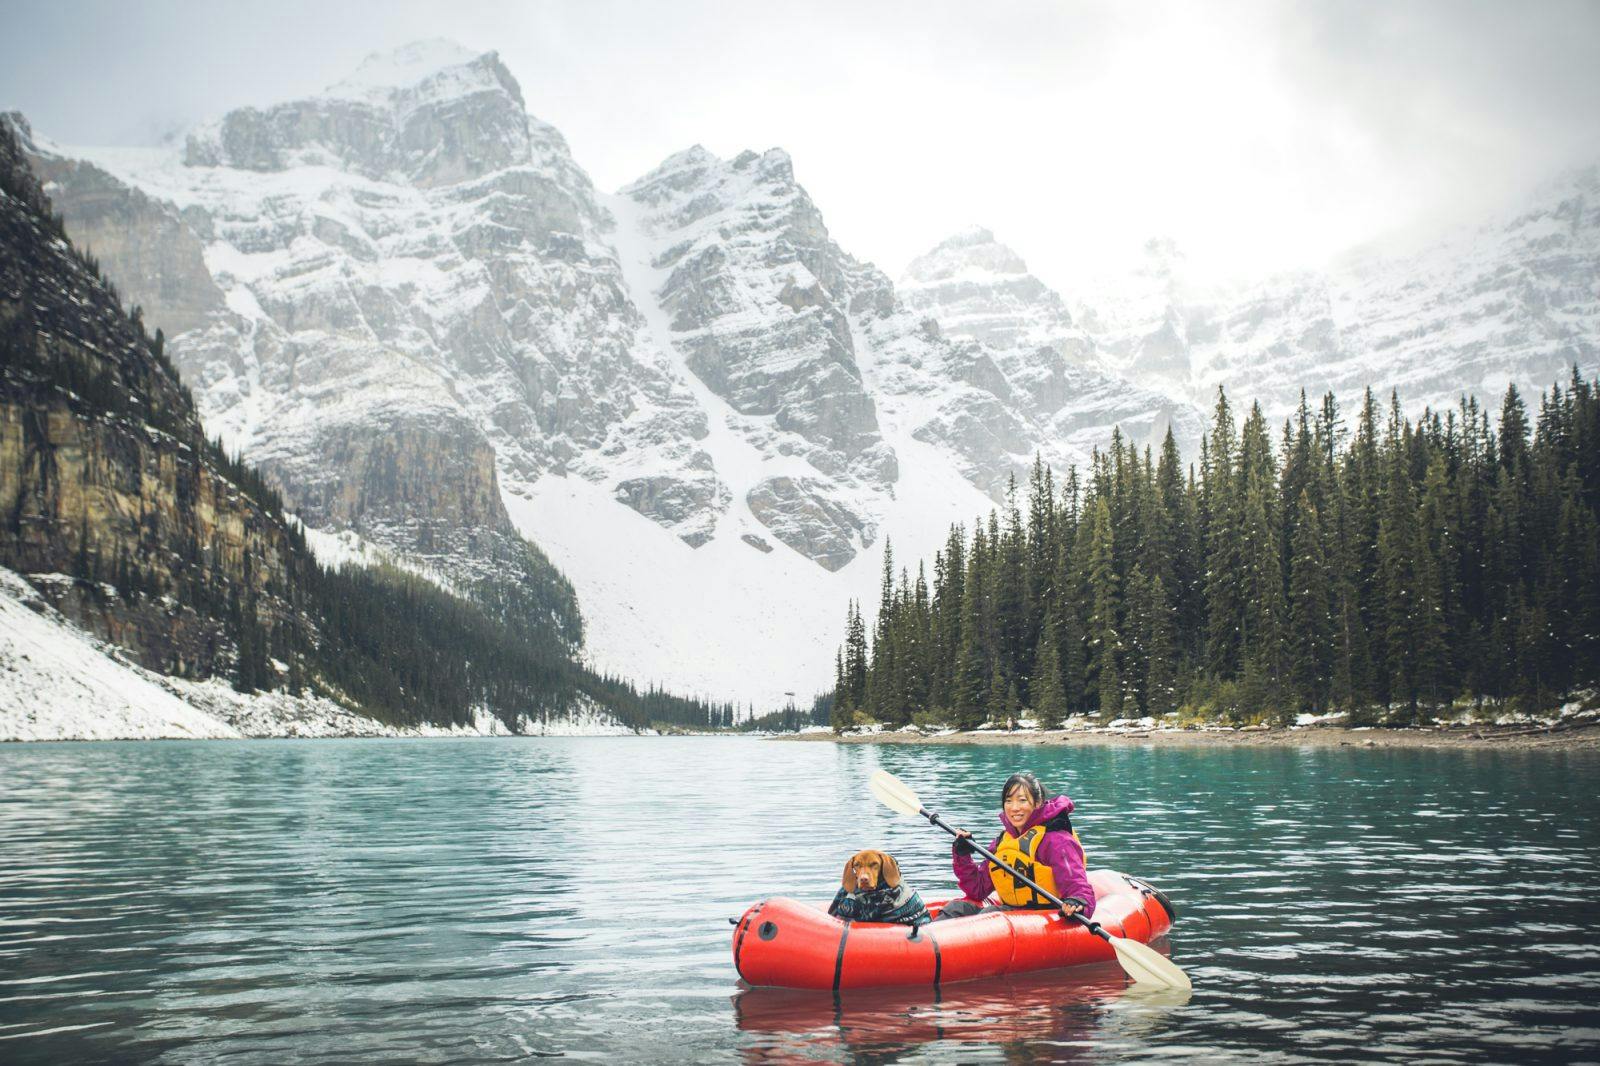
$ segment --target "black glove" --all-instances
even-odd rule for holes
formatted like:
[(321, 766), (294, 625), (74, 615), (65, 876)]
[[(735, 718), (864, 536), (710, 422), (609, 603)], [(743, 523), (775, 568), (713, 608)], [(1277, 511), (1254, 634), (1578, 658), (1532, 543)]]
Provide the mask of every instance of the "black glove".
[(1079, 909), (1080, 914), (1087, 909), (1087, 902), (1076, 897), (1064, 897), (1062, 902), (1071, 905), (1076, 905)]
[(974, 845), (971, 840), (969, 835), (962, 835), (955, 838), (953, 845), (953, 853), (958, 856), (963, 857), (969, 857), (975, 854), (976, 850)]

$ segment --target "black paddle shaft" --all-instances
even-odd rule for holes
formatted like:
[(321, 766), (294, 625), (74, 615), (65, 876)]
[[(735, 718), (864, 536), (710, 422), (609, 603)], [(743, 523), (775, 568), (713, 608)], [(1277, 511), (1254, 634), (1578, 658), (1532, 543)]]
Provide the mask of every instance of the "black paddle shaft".
[[(999, 858), (969, 835), (966, 839), (974, 850), (1054, 904), (1059, 908), (1064, 907), (1064, 901)], [(961, 831), (951, 826), (935, 813), (920, 807), (918, 812), (934, 825), (960, 839)], [(1113, 938), (1100, 925), (1079, 913), (1069, 916), (1108, 942)]]

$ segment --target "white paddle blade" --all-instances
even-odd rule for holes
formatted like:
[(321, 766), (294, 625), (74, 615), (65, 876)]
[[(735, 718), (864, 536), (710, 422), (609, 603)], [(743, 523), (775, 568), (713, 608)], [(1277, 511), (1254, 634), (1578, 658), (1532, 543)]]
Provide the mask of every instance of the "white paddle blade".
[(1181, 969), (1154, 949), (1142, 943), (1120, 937), (1112, 937), (1111, 942), (1119, 962), (1126, 973), (1136, 984), (1157, 988), (1188, 990), (1192, 987), (1191, 981)]
[(919, 814), (921, 809), (920, 801), (916, 793), (893, 775), (883, 770), (878, 770), (870, 777), (869, 786), (872, 793), (880, 802), (900, 813), (914, 816)]

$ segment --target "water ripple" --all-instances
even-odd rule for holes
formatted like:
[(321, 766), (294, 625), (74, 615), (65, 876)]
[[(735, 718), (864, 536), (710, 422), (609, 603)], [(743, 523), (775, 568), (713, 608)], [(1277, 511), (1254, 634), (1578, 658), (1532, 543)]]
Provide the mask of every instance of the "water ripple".
[[(0, 1058), (7, 1062), (495, 1062), (554, 1056), (583, 1059), (809, 1061), (1461, 1061), (1600, 1058), (1600, 955), (1592, 902), (1600, 893), (1600, 762), (1581, 753), (850, 747), (735, 739), (596, 739), (0, 745)], [(949, 891), (948, 844), (917, 822), (896, 818), (866, 798), (865, 779), (881, 766), (901, 775), (953, 822), (990, 830), (997, 786), (1015, 761), (1075, 797), (1090, 862), (1143, 874), (1170, 893), (1181, 911), (1171, 950), (1197, 984), (1193, 998), (1163, 1001), (1130, 991), (1115, 968), (1094, 967), (930, 990), (885, 990), (842, 997), (741, 987), (730, 963), (726, 919), (767, 894), (826, 900), (850, 851), (882, 845), (930, 898)]]

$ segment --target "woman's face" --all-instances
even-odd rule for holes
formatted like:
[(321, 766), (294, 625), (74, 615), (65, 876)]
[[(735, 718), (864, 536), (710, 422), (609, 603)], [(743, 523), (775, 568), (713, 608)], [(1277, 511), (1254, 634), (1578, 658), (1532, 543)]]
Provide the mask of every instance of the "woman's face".
[(1037, 806), (1031, 794), (1025, 785), (1019, 783), (1013, 787), (1004, 799), (1003, 810), (1005, 818), (1012, 828), (1019, 831), (1033, 813)]

